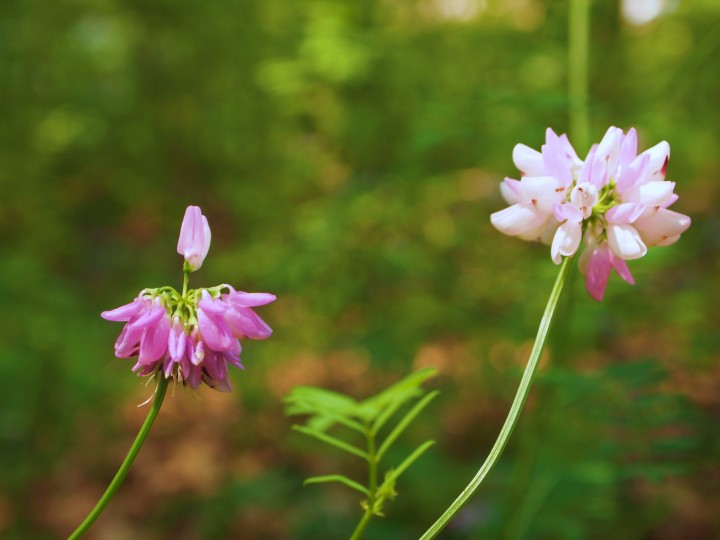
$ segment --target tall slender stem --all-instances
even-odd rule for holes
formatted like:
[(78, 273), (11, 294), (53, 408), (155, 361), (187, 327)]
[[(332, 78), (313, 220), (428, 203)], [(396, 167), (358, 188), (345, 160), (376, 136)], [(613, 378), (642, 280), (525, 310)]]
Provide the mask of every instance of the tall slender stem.
[(351, 536), (350, 540), (357, 540), (361, 539), (374, 513), (375, 503), (377, 495), (377, 464), (377, 454), (375, 436), (369, 425), (366, 425), (365, 433), (367, 438), (368, 455), (367, 459), (368, 463), (368, 482), (369, 494), (366, 508), (363, 516), (353, 532)]
[(155, 398), (146, 418), (137, 435), (124, 460), (110, 484), (96, 505), (81, 524), (78, 527), (68, 538), (68, 540), (75, 540), (82, 537), (97, 519), (115, 494), (127, 475), (148, 434), (161, 407), (165, 395), (169, 379), (157, 374), (158, 382)]
[(350, 540), (357, 540), (361, 539), (373, 514), (371, 509), (369, 505), (365, 512), (362, 518), (353, 532), (351, 536)]
[(588, 100), (589, 72), (588, 67), (590, 16), (590, 0), (569, 0), (568, 25), (568, 86), (569, 108), (569, 130), (570, 138), (581, 152), (585, 152), (589, 143), (589, 121)]
[(542, 318), (532, 351), (507, 417), (498, 437), (485, 461), (469, 484), (436, 522), (422, 535), (421, 540), (428, 540), (436, 537), (455, 515), (471, 498), (485, 477), (500, 457), (517, 423), (524, 404), (527, 398), (535, 373), (549, 330), (550, 326), (563, 286), (570, 271), (574, 257), (564, 258)]

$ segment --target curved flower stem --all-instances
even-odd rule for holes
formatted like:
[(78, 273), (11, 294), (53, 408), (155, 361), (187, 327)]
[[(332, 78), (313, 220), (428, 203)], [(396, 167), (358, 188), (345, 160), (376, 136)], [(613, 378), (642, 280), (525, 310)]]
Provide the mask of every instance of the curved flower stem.
[(101, 514), (120, 486), (127, 475), (135, 459), (149, 432), (162, 404), (168, 384), (169, 379), (158, 375), (159, 382), (157, 386), (155, 398), (146, 418), (140, 429), (136, 438), (112, 481), (96, 505), (81, 524), (78, 527), (68, 538), (68, 540), (75, 540), (83, 536)]
[(495, 464), (503, 451), (517, 422), (529, 392), (534, 376), (548, 333), (554, 312), (559, 300), (561, 292), (574, 260), (574, 256), (564, 259), (540, 323), (536, 339), (516, 394), (507, 417), (498, 437), (485, 461), (468, 485), (442, 515), (422, 536), (420, 540), (428, 540), (436, 537), (455, 515), (470, 499), (478, 488), (485, 477)]

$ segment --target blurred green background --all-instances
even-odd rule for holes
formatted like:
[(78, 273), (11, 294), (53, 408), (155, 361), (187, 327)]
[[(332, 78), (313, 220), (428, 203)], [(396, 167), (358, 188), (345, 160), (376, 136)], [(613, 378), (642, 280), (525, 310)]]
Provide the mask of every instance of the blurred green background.
[[(539, 149), (547, 126), (567, 131), (566, 64), (567, 2), (546, 0), (61, 0), (3, 0), (0, 5), (0, 379), (0, 537), (10, 539), (65, 538), (103, 492), (141, 423), (153, 388), (130, 373), (131, 361), (114, 359), (112, 345), (122, 326), (99, 319), (99, 312), (126, 303), (144, 286), (181, 285), (181, 259), (174, 250), (185, 205), (200, 204), (214, 232), (210, 255), (190, 284), (204, 287), (228, 281), (241, 290), (275, 292), (279, 301), (259, 311), (276, 332), (270, 340), (245, 345), (245, 372), (233, 371), (233, 394), (172, 388), (155, 427), (122, 489), (87, 537), (97, 539), (346, 539), (362, 513), (354, 493), (341, 486), (301, 486), (307, 475), (340, 472), (362, 479), (360, 464), (290, 430), (280, 399), (296, 384), (319, 385), (364, 398), (421, 365), (440, 368), (432, 386), (443, 393), (404, 437), (398, 456), (428, 437), (439, 441), (398, 483), (399, 498), (368, 528), (369, 539), (415, 539), (434, 521), (474, 474), (493, 442), (508, 409), (557, 270), (547, 248), (501, 235), (490, 226), (489, 214), (505, 206), (497, 186), (504, 175), (517, 176), (510, 154), (518, 141)], [(673, 147), (667, 179), (677, 180), (678, 211), (691, 215), (694, 224), (677, 245), (656, 249), (630, 265), (638, 283), (634, 288), (612, 276), (604, 303), (591, 301), (578, 274), (570, 287), (526, 410), (501, 462), (442, 538), (695, 540), (720, 537), (720, 362), (720, 213), (720, 63), (720, 4), (715, 0), (626, 2), (593, 1), (590, 81), (592, 138), (598, 141), (609, 125), (638, 128), (643, 150), (664, 139)]]

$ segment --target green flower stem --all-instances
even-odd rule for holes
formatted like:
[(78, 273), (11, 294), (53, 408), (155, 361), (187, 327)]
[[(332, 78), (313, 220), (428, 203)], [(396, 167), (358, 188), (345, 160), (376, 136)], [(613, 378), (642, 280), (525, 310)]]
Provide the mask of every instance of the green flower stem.
[(361, 539), (368, 525), (374, 514), (374, 510), (377, 494), (377, 460), (377, 454), (375, 436), (370, 426), (365, 425), (365, 434), (367, 438), (367, 445), (368, 449), (367, 453), (368, 469), (368, 488), (369, 496), (363, 516), (353, 532), (350, 540), (357, 540)]
[(186, 262), (183, 273), (184, 274), (183, 281), (182, 298), (185, 299), (187, 294), (187, 289), (189, 281), (190, 269)]
[(568, 83), (569, 105), (569, 130), (571, 139), (579, 151), (584, 152), (589, 144), (588, 77), (588, 61), (590, 17), (589, 0), (568, 0), (569, 4), (568, 21)]
[(539, 359), (542, 352), (559, 298), (567, 277), (571, 269), (574, 257), (568, 257), (563, 261), (542, 318), (534, 345), (517, 391), (507, 417), (498, 437), (485, 461), (469, 484), (436, 522), (422, 535), (421, 540), (428, 540), (436, 537), (444, 528), (461, 508), (468, 502), (501, 455), (517, 423), (531, 386)]
[(362, 518), (353, 532), (350, 540), (357, 540), (361, 539), (370, 520), (373, 514), (371, 509), (369, 505), (365, 512)]
[(82, 537), (92, 525), (100, 515), (117, 491), (127, 475), (149, 432), (160, 409), (165, 395), (169, 380), (158, 374), (158, 383), (155, 398), (146, 418), (139, 431), (137, 436), (119, 469), (105, 492), (96, 505), (81, 524), (78, 527), (68, 538), (68, 540), (75, 540)]

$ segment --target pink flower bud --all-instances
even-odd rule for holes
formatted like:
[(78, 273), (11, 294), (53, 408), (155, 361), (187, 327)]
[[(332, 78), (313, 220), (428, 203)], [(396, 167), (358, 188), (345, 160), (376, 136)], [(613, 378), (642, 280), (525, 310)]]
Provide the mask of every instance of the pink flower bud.
[(200, 208), (196, 206), (189, 206), (186, 210), (182, 224), (177, 248), (177, 252), (183, 256), (191, 271), (195, 271), (200, 268), (209, 250), (211, 239), (211, 232), (206, 218), (202, 213)]

